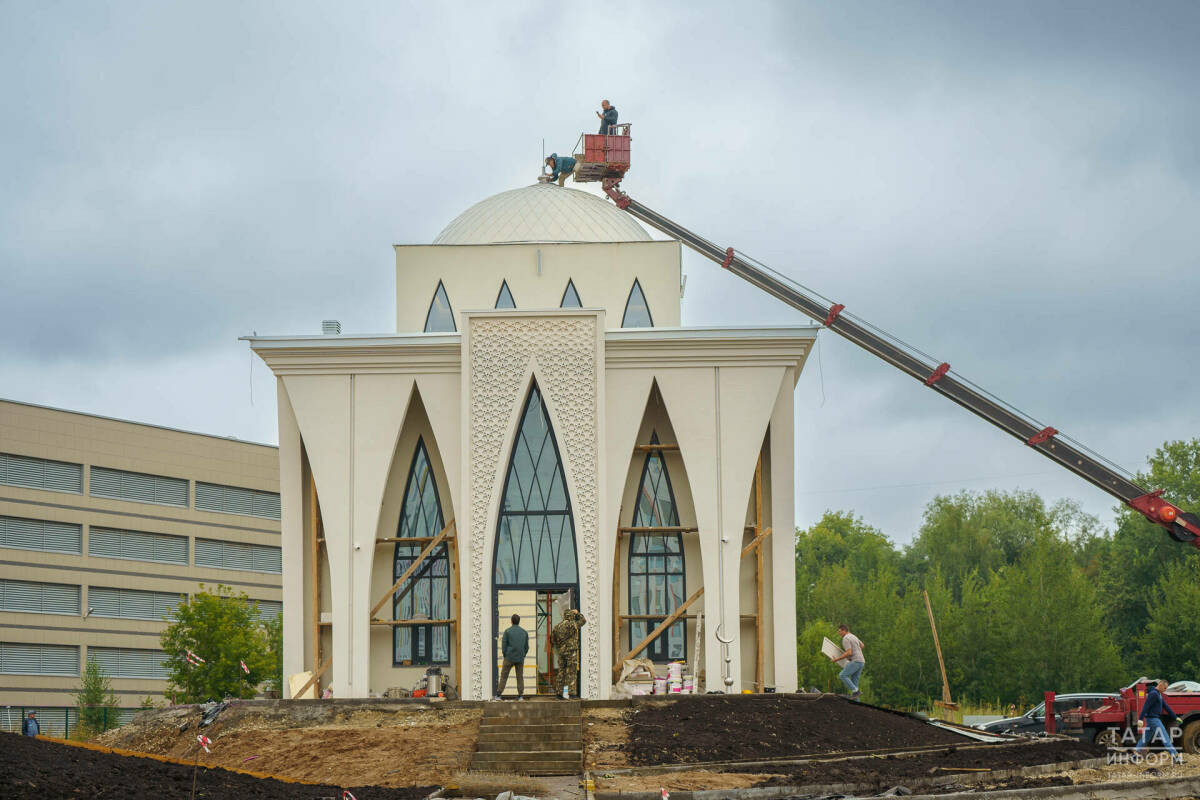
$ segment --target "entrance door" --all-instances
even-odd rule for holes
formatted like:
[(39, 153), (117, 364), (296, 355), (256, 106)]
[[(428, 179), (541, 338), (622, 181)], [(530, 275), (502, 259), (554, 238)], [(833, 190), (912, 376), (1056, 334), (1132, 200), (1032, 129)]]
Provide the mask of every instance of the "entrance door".
[[(497, 635), (495, 645), (497, 680), (504, 663), (501, 651), (501, 641), (504, 630), (511, 626), (511, 616), (517, 613), (521, 619), (520, 625), (528, 634), (531, 647), (521, 668), (526, 693), (533, 693), (538, 685), (538, 677), (540, 670), (540, 658), (535, 651), (533, 643), (537, 642), (541, 630), (538, 598), (540, 594), (534, 590), (497, 590), (496, 608), (497, 612)], [(503, 695), (505, 697), (517, 697), (516, 674), (510, 674)]]
[(558, 665), (554, 651), (552, 637), (553, 628), (562, 621), (565, 611), (572, 606), (572, 590), (561, 591), (550, 589), (537, 591), (537, 685), (539, 694), (554, 694), (555, 678)]

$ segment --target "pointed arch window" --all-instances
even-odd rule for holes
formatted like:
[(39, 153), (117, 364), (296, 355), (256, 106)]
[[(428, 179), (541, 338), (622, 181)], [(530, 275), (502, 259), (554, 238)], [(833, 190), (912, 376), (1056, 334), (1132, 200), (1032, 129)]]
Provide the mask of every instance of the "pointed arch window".
[(638, 280), (635, 279), (627, 300), (621, 327), (626, 328), (653, 327), (653, 322), (646, 298)]
[(509, 464), (499, 516), (494, 568), (494, 582), (497, 587), (571, 585), (578, 584), (578, 575), (573, 517), (561, 460), (551, 425), (540, 390), (534, 381), (526, 401)]
[(506, 281), (503, 281), (496, 300), (494, 309), (516, 309), (516, 304)]
[[(395, 548), (393, 582), (404, 573), (428, 543), (420, 540), (436, 536), (445, 527), (437, 487), (423, 439), (418, 440), (407, 481), (396, 538), (417, 540), (412, 544), (398, 543)], [(444, 620), (450, 618), (449, 563), (447, 546), (443, 543), (422, 562), (416, 573), (401, 587), (398, 601), (394, 598), (393, 611), (395, 620)], [(393, 630), (394, 664), (445, 664), (450, 662), (449, 625), (427, 625), (395, 626)]]
[(440, 280), (428, 310), (424, 328), (424, 332), (456, 332), (456, 327), (451, 306), (443, 284)]
[[(630, 536), (629, 555), (629, 614), (634, 615), (650, 615), (660, 619), (630, 620), (630, 647), (635, 646), (685, 599), (685, 569), (682, 535), (678, 533), (636, 533)], [(642, 469), (632, 527), (676, 527), (680, 524), (668, 470), (661, 450), (648, 453)], [(687, 657), (685, 620), (680, 620), (665, 631), (646, 650), (646, 657), (658, 663)], [(652, 433), (651, 444), (659, 444), (657, 433)]]
[(572, 280), (569, 279), (568, 283), (564, 291), (560, 304), (560, 308), (582, 308), (581, 300)]

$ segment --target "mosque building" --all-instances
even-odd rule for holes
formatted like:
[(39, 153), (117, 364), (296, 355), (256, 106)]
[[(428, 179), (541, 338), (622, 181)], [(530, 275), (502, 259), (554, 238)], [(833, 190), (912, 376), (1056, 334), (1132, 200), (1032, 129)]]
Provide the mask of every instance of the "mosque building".
[(547, 633), (569, 606), (583, 613), (578, 691), (583, 698), (609, 698), (616, 668), (631, 652), (660, 664), (685, 660), (701, 691), (796, 690), (794, 567), (794, 388), (816, 333), (810, 326), (681, 327), (681, 244), (652, 239), (636, 220), (597, 195), (545, 183), (493, 195), (463, 212), (428, 245), (396, 245), (396, 334), (252, 336), (250, 345), (277, 376), (283, 577), (284, 669), (295, 697), (331, 690), (334, 697), (366, 697), (413, 685), (434, 665), (465, 700), (494, 697), (500, 663), (499, 638), (516, 612), (531, 635), (525, 691), (550, 692), (556, 668)]

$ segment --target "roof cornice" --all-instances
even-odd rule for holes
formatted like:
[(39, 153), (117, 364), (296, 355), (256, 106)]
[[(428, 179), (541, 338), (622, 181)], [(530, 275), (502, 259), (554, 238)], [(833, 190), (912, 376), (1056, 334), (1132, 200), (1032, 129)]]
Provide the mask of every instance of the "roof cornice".
[[(802, 366), (820, 329), (814, 326), (733, 327), (616, 329), (604, 331), (606, 368), (639, 368), (699, 366)], [(459, 373), (461, 369), (461, 334), (401, 334), (274, 336), (241, 336), (277, 375), (395, 373)]]

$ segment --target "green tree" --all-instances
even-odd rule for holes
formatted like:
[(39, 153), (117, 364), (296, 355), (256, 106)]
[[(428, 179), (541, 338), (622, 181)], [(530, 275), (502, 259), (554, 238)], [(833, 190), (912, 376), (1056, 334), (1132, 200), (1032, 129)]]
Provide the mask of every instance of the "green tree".
[(268, 646), (268, 651), (270, 658), (270, 672), (266, 680), (267, 687), (278, 696), (282, 696), (283, 668), (283, 651), (282, 614), (278, 614), (264, 622), (263, 626), (267, 636)]
[(1187, 679), (1195, 680), (1200, 671), (1200, 600), (1200, 560), (1193, 554), (1189, 560), (1171, 565), (1150, 594), (1147, 624), (1139, 641), (1142, 664), (1146, 666), (1145, 674), (1170, 680)]
[[(1196, 559), (1195, 549), (1175, 541), (1160, 527), (1149, 522), (1139, 513), (1122, 505), (1117, 510), (1116, 530), (1098, 561), (1097, 579), (1105, 612), (1105, 622), (1121, 650), (1127, 671), (1131, 676), (1153, 672), (1154, 665), (1142, 648), (1145, 630), (1150, 618), (1150, 603), (1162, 575), (1175, 565)], [(1165, 496), (1184, 509), (1194, 511), (1200, 507), (1200, 438), (1189, 441), (1167, 441), (1148, 460), (1148, 469), (1137, 476), (1139, 484), (1151, 489), (1162, 488)], [(1200, 639), (1193, 639), (1190, 644), (1195, 649), (1200, 649)]]
[(906, 575), (922, 580), (936, 567), (946, 577), (957, 601), (961, 594), (962, 581), (971, 573), (986, 575), (1016, 561), (1039, 535), (1053, 528), (1054, 518), (1037, 492), (1022, 490), (1004, 492), (992, 490), (983, 493), (961, 492), (952, 496), (937, 496), (925, 508), (923, 525), (903, 556)]
[[(219, 585), (214, 592), (205, 591), (203, 585), (189, 602), (178, 607), (174, 618), (160, 637), (168, 673), (169, 689), (179, 702), (190, 703), (219, 700), (226, 696), (249, 698), (256, 694), (258, 684), (276, 674), (266, 628), (257, 620), (257, 608), (243, 592), (235, 594), (230, 587)], [(187, 657), (190, 652), (203, 659), (204, 663), (192, 664)], [(249, 675), (242, 670), (241, 662), (247, 664)]]
[(74, 695), (77, 707), (80, 733), (85, 737), (97, 734), (116, 726), (116, 711), (119, 707), (108, 676), (97, 662), (89, 658), (85, 667), (80, 689)]
[(1006, 701), (1040, 696), (1041, 692), (1050, 688), (1061, 692), (1111, 690), (1122, 683), (1123, 671), (1119, 654), (1104, 623), (1095, 587), (1075, 562), (1071, 545), (1053, 532), (1041, 535), (1021, 560), (995, 574), (991, 588), (997, 619), (1003, 621), (995, 642), (994, 694)]

